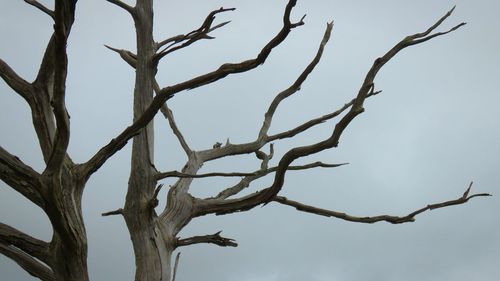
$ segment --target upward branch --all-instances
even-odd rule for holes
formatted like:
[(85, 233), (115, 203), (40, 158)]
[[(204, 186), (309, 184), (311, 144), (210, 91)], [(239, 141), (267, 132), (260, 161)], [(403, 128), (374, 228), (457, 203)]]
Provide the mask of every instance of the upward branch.
[(116, 137), (103, 147), (90, 159), (82, 165), (84, 173), (87, 178), (106, 162), (109, 158), (126, 145), (126, 143), (151, 121), (166, 101), (174, 96), (175, 94), (185, 90), (191, 89), (220, 80), (230, 74), (244, 72), (248, 71), (255, 68), (264, 63), (272, 50), (284, 41), (292, 29), (305, 23), (302, 20), (296, 23), (290, 22), (290, 15), (292, 10), (296, 3), (296, 0), (289, 0), (284, 12), (283, 22), (283, 26), (279, 33), (265, 45), (256, 58), (237, 63), (230, 63), (224, 64), (216, 70), (181, 83), (161, 89), (154, 98), (150, 105), (136, 121)]
[(70, 133), (69, 122), (69, 116), (67, 112), (65, 102), (67, 67), (67, 56), (66, 47), (68, 38), (74, 19), (74, 14), (76, 1), (56, 1), (55, 7), (54, 44), (54, 81), (52, 105), (57, 127), (51, 154), (44, 173), (49, 174), (57, 174), (60, 170), (63, 164), (69, 142)]
[(339, 140), (343, 132), (348, 126), (354, 118), (364, 111), (363, 104), (365, 99), (369, 96), (375, 94), (374, 85), (374, 80), (379, 70), (391, 59), (399, 52), (407, 47), (421, 43), (433, 38), (443, 35), (455, 30), (464, 25), (464, 23), (459, 24), (447, 31), (431, 34), (446, 18), (450, 16), (453, 10), (451, 10), (434, 24), (424, 32), (415, 34), (407, 37), (398, 43), (385, 54), (381, 57), (376, 59), (367, 74), (355, 99), (350, 109), (335, 126), (330, 137), (324, 140), (311, 145), (294, 148), (285, 153), (279, 162), (272, 186), (255, 193), (235, 199), (222, 200), (218, 199), (207, 199), (198, 201), (198, 208), (196, 216), (199, 216), (212, 213), (221, 214), (231, 213), (248, 210), (260, 204), (266, 204), (272, 200), (279, 192), (283, 186), (286, 172), (291, 163), (296, 159), (317, 153), (338, 146)]

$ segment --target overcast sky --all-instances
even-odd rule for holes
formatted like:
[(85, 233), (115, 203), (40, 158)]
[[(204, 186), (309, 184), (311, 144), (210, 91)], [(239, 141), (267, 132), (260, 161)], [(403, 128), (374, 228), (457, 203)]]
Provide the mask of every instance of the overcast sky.
[[(426, 205), (459, 197), (473, 179), (473, 192), (488, 192), (498, 196), (474, 199), (466, 204), (421, 214), (414, 223), (399, 225), (380, 223), (373, 225), (358, 224), (301, 213), (287, 206), (272, 204), (242, 214), (197, 218), (181, 233), (183, 237), (208, 234), (223, 230), (223, 235), (239, 242), (238, 248), (198, 245), (182, 248), (177, 280), (312, 281), (349, 280), (488, 281), (500, 277), (500, 203), (498, 198), (500, 181), (500, 98), (498, 87), (500, 56), (500, 2), (493, 0), (464, 1), (325, 1), (299, 1), (292, 18), (298, 20), (304, 13), (306, 25), (294, 30), (286, 41), (272, 53), (263, 66), (248, 73), (234, 75), (206, 87), (178, 94), (170, 103), (180, 127), (193, 149), (203, 149), (230, 138), (232, 144), (252, 140), (256, 136), (267, 106), (277, 93), (289, 86), (313, 57), (328, 21), (335, 20), (332, 36), (321, 62), (299, 92), (280, 106), (271, 130), (277, 132), (291, 128), (304, 121), (336, 110), (355, 95), (371, 63), (405, 36), (424, 30), (456, 4), (456, 11), (439, 30), (445, 30), (463, 21), (469, 24), (453, 33), (405, 50), (384, 67), (374, 82), (382, 94), (368, 100), (364, 112), (346, 130), (338, 148), (297, 162), (318, 161), (351, 164), (335, 169), (288, 173), (282, 194), (294, 200), (359, 216), (384, 214), (403, 215)], [(68, 46), (69, 72), (67, 83), (67, 100), (72, 132), (69, 153), (77, 163), (86, 160), (131, 122), (134, 71), (116, 55), (102, 45), (135, 50), (133, 22), (125, 12), (103, 0), (82, 0), (78, 2), (76, 18)], [(252, 58), (280, 28), (285, 1), (155, 1), (155, 35), (157, 41), (196, 29), (211, 10), (221, 7), (236, 7), (236, 11), (218, 16), (216, 22), (231, 20), (230, 24), (213, 33), (218, 39), (203, 41), (165, 58), (157, 77), (163, 87), (214, 69), (223, 63)], [(125, 223), (120, 217), (100, 217), (101, 213), (122, 207), (128, 180), (130, 144), (112, 158), (90, 180), (84, 195), (83, 205), (89, 242), (89, 272), (92, 280), (134, 280), (134, 263), (132, 249)], [(3, 1), (0, 11), (0, 56), (28, 81), (32, 82), (53, 27), (48, 17), (22, 1)], [(44, 168), (26, 103), (0, 82), (0, 145), (39, 171)], [(47, 217), (4, 184), (0, 182), (0, 220), (44, 240), (50, 240), (51, 231)], [(162, 170), (180, 169), (186, 159), (163, 118), (156, 118), (156, 166)], [(252, 171), (259, 168), (255, 157), (235, 157), (204, 166), (203, 171)], [(329, 122), (292, 141), (276, 142), (275, 148), (278, 155), (293, 146), (309, 144), (328, 136), (335, 123)], [(0, 256), (0, 274), (2, 281), (33, 280), (7, 257)], [(213, 195), (236, 180), (195, 180), (192, 193), (201, 196)], [(252, 184), (250, 192), (266, 186), (269, 179)]]

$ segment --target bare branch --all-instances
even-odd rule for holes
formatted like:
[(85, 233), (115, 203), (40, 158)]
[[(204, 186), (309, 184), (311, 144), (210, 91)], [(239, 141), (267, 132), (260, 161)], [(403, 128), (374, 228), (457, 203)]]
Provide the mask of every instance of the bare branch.
[(113, 211), (106, 212), (101, 214), (101, 216), (105, 216), (118, 215), (123, 215), (123, 209), (121, 208), (118, 209)]
[(67, 156), (66, 152), (68, 147), (70, 134), (69, 119), (65, 103), (65, 96), (66, 90), (65, 86), (67, 73), (67, 53), (66, 49), (68, 37), (74, 20), (74, 14), (76, 2), (70, 1), (56, 1), (55, 13), (54, 36), (54, 80), (52, 105), (57, 128), (55, 134), (54, 142), (52, 146), (52, 151), (44, 173), (50, 175), (59, 173), (64, 160)]
[(369, 217), (367, 216), (361, 217), (353, 216), (340, 212), (318, 208), (300, 203), (296, 201), (290, 200), (285, 197), (280, 196), (276, 196), (273, 201), (296, 208), (297, 210), (305, 212), (328, 217), (332, 217), (348, 221), (362, 223), (374, 223), (384, 221), (394, 224), (406, 223), (415, 221), (415, 216), (428, 210), (432, 210), (449, 206), (463, 204), (473, 197), (491, 196), (490, 194), (484, 193), (476, 194), (468, 196), (469, 187), (465, 194), (457, 199), (428, 205), (405, 216), (401, 216), (381, 215)]
[[(252, 181), (256, 180), (265, 176), (269, 174), (277, 171), (277, 167), (273, 167), (266, 170), (261, 170), (253, 173), (253, 174), (246, 176), (242, 179), (236, 184), (224, 190), (217, 195), (214, 199), (226, 199), (237, 194), (249, 186)], [(317, 161), (312, 163), (303, 165), (295, 166), (289, 166), (287, 170), (292, 170), (296, 171), (299, 170), (303, 170), (320, 167), (327, 168), (334, 168), (349, 164), (348, 163), (334, 164), (329, 164)]]
[(111, 47), (107, 45), (103, 45), (107, 48), (119, 54), (122, 59), (135, 69), (136, 68), (137, 60), (137, 56), (133, 52), (126, 50), (122, 49), (118, 49)]
[(23, 195), (29, 200), (42, 208), (43, 208), (45, 204), (40, 192), (41, 185), (40, 184), (40, 175), (30, 167), (22, 162), (19, 158), (11, 154), (0, 146), (0, 179), (17, 191)]
[[(213, 30), (220, 28), (229, 23), (229, 21), (227, 21), (212, 27), (212, 24), (215, 19), (216, 14), (228, 11), (234, 11), (236, 8), (222, 8), (210, 12), (201, 26), (201, 27), (184, 35), (179, 35), (169, 38), (157, 43), (157, 50), (166, 45), (170, 44), (162, 50), (155, 55), (154, 60), (158, 61), (168, 54), (180, 49), (184, 48), (199, 40), (204, 39), (211, 39), (215, 38), (208, 35)], [(180, 43), (185, 42), (177, 46), (175, 45)]]
[(7, 63), (0, 59), (0, 76), (9, 86), (12, 89), (29, 103), (33, 95), (33, 90), (31, 84), (26, 81), (17, 74)]
[[(406, 37), (387, 52), (384, 56), (377, 58), (368, 72), (362, 85), (350, 109), (335, 126), (331, 136), (324, 140), (311, 145), (293, 148), (284, 154), (279, 163), (275, 175), (274, 180), (271, 186), (258, 192), (236, 199), (219, 200), (221, 199), (204, 200), (198, 201), (196, 216), (212, 213), (221, 214), (225, 214), (248, 210), (260, 204), (266, 204), (274, 199), (283, 186), (286, 172), (289, 165), (296, 159), (338, 146), (339, 140), (343, 132), (354, 118), (364, 111), (363, 104), (367, 96), (374, 92), (374, 80), (379, 70), (400, 51), (409, 46), (424, 42), (429, 39), (435, 37), (434, 35), (427, 35), (451, 14), (451, 10), (435, 24), (425, 32)], [(458, 25), (451, 30), (455, 30), (462, 25)], [(422, 40), (419, 43), (415, 40)]]
[(333, 22), (328, 24), (319, 48), (314, 58), (305, 69), (298, 78), (290, 87), (279, 94), (275, 97), (265, 114), (265, 118), (262, 126), (259, 133), (259, 138), (264, 138), (267, 134), (270, 127), (273, 116), (279, 104), (285, 99), (300, 90), (301, 85), (307, 78), (309, 74), (313, 71), (315, 67), (319, 62), (323, 53), (325, 45), (326, 45), (330, 37), (333, 26)]
[(160, 109), (165, 118), (167, 119), (172, 130), (172, 131), (177, 138), (181, 146), (189, 158), (189, 156), (192, 152), (184, 137), (177, 126), (172, 112), (168, 107), (166, 103), (165, 103)]
[(220, 236), (221, 231), (211, 235), (197, 236), (192, 237), (178, 240), (177, 245), (178, 247), (183, 246), (202, 243), (208, 243), (213, 244), (224, 247), (230, 246), (231, 247), (237, 247), (238, 244), (236, 243), (234, 239), (227, 238)]
[(265, 114), (263, 123), (257, 138), (254, 142), (236, 145), (228, 145), (220, 149), (204, 151), (200, 152), (200, 157), (205, 161), (212, 160), (231, 155), (243, 154), (255, 152), (267, 143), (279, 138), (269, 138), (267, 134), (271, 124), (274, 113), (281, 102), (288, 97), (299, 91), (302, 84), (320, 61), (324, 48), (330, 37), (333, 26), (333, 21), (332, 23), (328, 23), (324, 34), (316, 55), (291, 86), (277, 95), (272, 102)]
[[(171, 177), (182, 178), (196, 178), (219, 177), (252, 177), (260, 175), (262, 173), (268, 174), (276, 171), (278, 167), (274, 167), (267, 169), (262, 169), (258, 171), (254, 172), (215, 172), (200, 174), (192, 174), (184, 173), (177, 171), (173, 171), (158, 173), (154, 179), (159, 180)], [(319, 167), (330, 168), (342, 166), (348, 163), (334, 164), (327, 164), (319, 161), (313, 163), (297, 166), (289, 166), (287, 170), (302, 170)]]
[(56, 280), (53, 273), (51, 269), (37, 260), (20, 250), (12, 246), (5, 246), (0, 240), (0, 253), (8, 257), (14, 261), (19, 265), (31, 275), (44, 281), (54, 281)]
[(34, 238), (6, 224), (0, 223), (0, 244), (7, 246), (11, 245), (21, 250), (27, 254), (45, 263), (45, 264), (49, 264), (48, 254), (49, 246), (47, 242)]
[[(354, 104), (355, 98), (350, 101), (337, 110), (333, 112), (314, 119), (312, 119), (290, 130), (273, 135), (267, 137), (267, 141), (273, 141), (279, 139), (291, 138), (300, 133), (304, 132), (309, 129), (328, 120), (332, 119), (338, 116)], [(383, 91), (371, 91), (367, 96), (367, 98), (378, 94)]]
[(135, 11), (135, 7), (130, 6), (122, 1), (120, 0), (106, 0), (106, 1), (115, 5), (121, 8), (122, 8), (129, 13), (130, 13), (134, 18), (136, 13)]
[(182, 91), (199, 87), (219, 80), (230, 74), (244, 72), (248, 71), (255, 68), (264, 63), (271, 52), (278, 45), (283, 42), (293, 28), (303, 23), (292, 24), (289, 19), (291, 11), (296, 4), (296, 0), (289, 0), (285, 10), (285, 14), (283, 19), (284, 25), (280, 31), (261, 51), (256, 58), (244, 61), (240, 63), (231, 63), (222, 65), (216, 70), (181, 83), (161, 89), (154, 98), (149, 106), (135, 122), (98, 151), (92, 158), (82, 165), (86, 179), (101, 166), (105, 163), (106, 160), (126, 145), (126, 143), (151, 121), (165, 102), (176, 94)]
[(41, 11), (48, 15), (54, 20), (55, 20), (55, 16), (54, 11), (51, 10), (46, 7), (42, 4), (35, 0), (25, 0), (23, 1), (35, 7)]

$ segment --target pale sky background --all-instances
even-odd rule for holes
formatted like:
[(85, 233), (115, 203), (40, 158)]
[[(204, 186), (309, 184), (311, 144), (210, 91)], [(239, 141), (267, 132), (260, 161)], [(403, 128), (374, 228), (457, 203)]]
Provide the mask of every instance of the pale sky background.
[[(199, 280), (284, 281), (376, 280), (436, 281), (495, 280), (500, 276), (500, 201), (500, 118), (498, 85), (500, 58), (500, 2), (494, 0), (462, 1), (302, 1), (298, 2), (292, 18), (298, 20), (304, 13), (306, 25), (294, 30), (286, 41), (272, 53), (263, 66), (248, 73), (234, 75), (206, 87), (178, 94), (170, 103), (179, 126), (194, 149), (204, 149), (229, 138), (233, 144), (256, 138), (263, 115), (274, 95), (291, 84), (314, 55), (328, 21), (336, 23), (321, 62), (297, 95), (284, 102), (277, 112), (271, 132), (289, 129), (306, 120), (334, 111), (354, 96), (372, 62), (405, 36), (424, 30), (456, 4), (456, 11), (439, 30), (445, 30), (463, 21), (469, 24), (454, 33), (405, 50), (384, 67), (375, 82), (382, 94), (366, 101), (366, 110), (347, 129), (338, 148), (298, 162), (321, 161), (333, 163), (350, 162), (346, 167), (289, 173), (282, 194), (294, 200), (355, 215), (406, 214), (425, 205), (459, 197), (473, 179), (473, 192), (490, 192), (494, 197), (475, 199), (466, 204), (421, 214), (413, 224), (395, 225), (382, 222), (374, 225), (358, 224), (301, 213), (287, 206), (272, 204), (242, 214), (195, 219), (182, 233), (183, 237), (208, 234), (223, 230), (223, 235), (239, 242), (238, 248), (223, 248), (212, 245), (198, 245), (182, 248), (177, 281)], [(69, 74), (67, 84), (67, 104), (71, 117), (72, 134), (69, 152), (75, 161), (85, 161), (131, 122), (133, 70), (115, 54), (104, 48), (103, 44), (134, 50), (135, 40), (132, 20), (124, 11), (102, 0), (80, 0), (69, 44)], [(236, 11), (218, 15), (216, 22), (231, 20), (231, 24), (213, 33), (218, 39), (199, 42), (164, 59), (157, 77), (163, 87), (214, 69), (223, 63), (253, 58), (270, 38), (279, 31), (286, 1), (191, 1), (155, 1), (156, 41), (198, 28), (209, 12), (220, 7), (237, 7)], [(103, 166), (90, 180), (84, 195), (83, 205), (89, 242), (89, 272), (92, 280), (133, 280), (134, 264), (132, 249), (124, 221), (119, 217), (101, 217), (100, 214), (123, 206), (128, 178), (130, 150), (129, 144)], [(48, 17), (20, 0), (2, 2), (0, 13), (0, 56), (27, 80), (32, 81), (53, 27)], [(39, 171), (43, 170), (43, 164), (26, 103), (0, 82), (0, 144)], [(38, 209), (0, 182), (0, 220), (41, 239), (50, 240), (51, 230), (47, 219)], [(180, 169), (185, 159), (165, 120), (156, 118), (156, 166), (162, 170)], [(203, 171), (252, 171), (259, 168), (255, 157), (235, 157), (205, 165)], [(312, 143), (329, 135), (334, 124), (329, 122), (291, 141), (276, 142), (277, 155), (292, 147)], [(191, 191), (198, 196), (213, 195), (238, 179), (196, 180)], [(0, 256), (0, 279), (8, 281), (33, 280), (6, 257)], [(270, 178), (251, 185), (250, 192), (266, 186)]]

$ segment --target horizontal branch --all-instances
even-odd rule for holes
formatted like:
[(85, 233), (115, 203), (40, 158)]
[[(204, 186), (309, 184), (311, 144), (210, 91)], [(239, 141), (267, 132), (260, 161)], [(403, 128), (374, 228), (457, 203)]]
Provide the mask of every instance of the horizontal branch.
[(14, 261), (31, 275), (43, 281), (56, 281), (54, 274), (51, 269), (37, 260), (20, 250), (12, 246), (6, 246), (0, 243), (0, 253), (4, 255)]
[[(182, 178), (196, 178), (219, 177), (251, 177), (256, 176), (262, 173), (266, 175), (276, 171), (278, 167), (273, 167), (268, 169), (251, 172), (215, 172), (200, 174), (190, 174), (184, 173), (177, 171), (173, 171), (158, 173), (155, 177), (156, 180), (159, 180), (171, 177)], [(319, 167), (328, 168), (339, 167), (348, 163), (334, 164), (329, 164), (318, 161), (310, 164), (295, 166), (289, 166), (287, 170), (302, 170)]]
[(17, 157), (8, 152), (0, 146), (0, 179), (6, 183), (15, 190), (20, 193), (29, 200), (42, 208), (43, 208), (45, 204), (40, 192), (41, 187), (40, 182), (40, 174), (24, 163)]
[(211, 235), (197, 236), (192, 237), (183, 239), (179, 239), (177, 242), (177, 247), (184, 246), (195, 244), (206, 243), (213, 244), (224, 247), (230, 246), (231, 247), (237, 247), (238, 245), (235, 241), (234, 239), (227, 238), (220, 236), (221, 231)]
[(232, 63), (224, 64), (216, 70), (181, 83), (161, 89), (157, 95), (153, 99), (150, 105), (136, 121), (98, 151), (94, 156), (81, 166), (84, 172), (85, 177), (87, 178), (106, 162), (109, 158), (126, 145), (126, 143), (151, 121), (166, 101), (174, 96), (175, 94), (185, 90), (196, 88), (219, 80), (230, 74), (245, 72), (255, 68), (260, 65), (263, 64), (273, 49), (285, 40), (292, 28), (305, 24), (301, 21), (297, 23), (291, 23), (289, 18), (292, 10), (296, 3), (296, 0), (289, 0), (285, 10), (285, 14), (283, 18), (283, 26), (279, 33), (265, 45), (256, 58), (244, 61), (240, 63)]
[(34, 238), (6, 224), (0, 223), (0, 244), (7, 246), (11, 245), (21, 250), (27, 254), (45, 263), (45, 264), (49, 264), (48, 254), (49, 246), (47, 242)]
[(296, 208), (297, 210), (305, 212), (328, 217), (332, 217), (348, 221), (362, 223), (374, 223), (384, 221), (394, 224), (406, 223), (415, 221), (415, 217), (419, 214), (429, 210), (433, 210), (450, 206), (464, 204), (470, 199), (476, 197), (491, 196), (490, 194), (484, 193), (475, 194), (468, 196), (472, 184), (472, 182), (469, 187), (463, 195), (457, 199), (442, 202), (428, 205), (405, 216), (395, 216), (389, 215), (367, 216), (361, 217), (349, 215), (345, 213), (324, 209), (300, 203), (296, 201), (290, 200), (285, 197), (280, 196), (276, 196), (273, 201)]
[(261, 147), (277, 138), (272, 139), (267, 136), (275, 111), (276, 112), (277, 108), (282, 101), (300, 90), (302, 84), (314, 69), (319, 62), (322, 56), (325, 47), (330, 38), (333, 26), (333, 23), (328, 23), (319, 47), (315, 56), (291, 86), (281, 92), (274, 98), (264, 116), (264, 120), (256, 140), (249, 143), (234, 145), (227, 145), (218, 149), (211, 149), (200, 152), (200, 156), (204, 161), (208, 161), (232, 155), (243, 154), (257, 152)]
[(53, 19), (55, 20), (55, 16), (54, 11), (53, 11), (49, 9), (39, 2), (35, 0), (25, 0), (23, 1), (35, 7), (44, 13), (48, 15)]
[(121, 208), (118, 209), (113, 211), (106, 212), (101, 214), (101, 216), (105, 216), (118, 215), (123, 215), (123, 209)]

